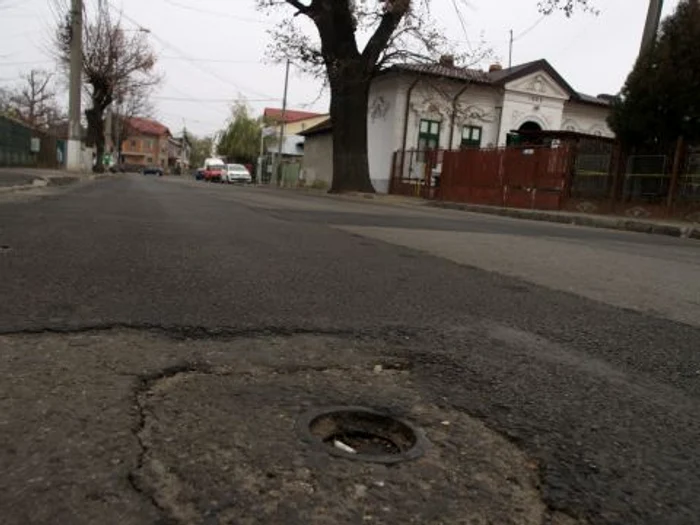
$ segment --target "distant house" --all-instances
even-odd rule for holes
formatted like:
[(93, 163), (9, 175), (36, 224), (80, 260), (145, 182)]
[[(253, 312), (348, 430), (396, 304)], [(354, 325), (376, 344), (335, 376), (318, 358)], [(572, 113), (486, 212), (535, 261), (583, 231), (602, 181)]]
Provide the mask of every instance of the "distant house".
[(122, 143), (122, 163), (135, 166), (143, 166), (156, 165), (166, 169), (169, 165), (169, 159), (170, 151), (169, 146), (172, 135), (167, 127), (154, 120), (138, 117), (132, 117), (127, 120), (127, 137)]
[[(497, 65), (486, 71), (456, 67), (450, 57), (445, 57), (437, 64), (401, 64), (390, 67), (375, 78), (370, 89), (368, 115), (368, 151), (370, 174), (375, 189), (380, 192), (388, 192), (392, 155), (396, 151), (474, 147), (480, 148), (505, 146), (516, 130), (565, 130), (610, 137), (614, 136), (606, 122), (610, 107), (610, 98), (606, 96), (590, 96), (575, 91), (546, 60), (539, 60), (504, 69)], [(316, 167), (305, 161), (305, 169), (317, 172), (328, 169), (326, 160)], [(331, 124), (327, 124), (322, 133), (329, 134)], [(323, 138), (324, 149), (333, 141)], [(306, 140), (319, 135), (311, 133)]]
[[(282, 142), (282, 155), (285, 157), (301, 157), (304, 153), (304, 138), (300, 133), (324, 121), (328, 118), (328, 114), (323, 114), (289, 109), (284, 112), (284, 136)], [(263, 115), (264, 120), (269, 130), (270, 134), (274, 139), (268, 147), (267, 153), (273, 154), (278, 151), (278, 146), (279, 128), (282, 122), (283, 111), (279, 108), (265, 108)]]

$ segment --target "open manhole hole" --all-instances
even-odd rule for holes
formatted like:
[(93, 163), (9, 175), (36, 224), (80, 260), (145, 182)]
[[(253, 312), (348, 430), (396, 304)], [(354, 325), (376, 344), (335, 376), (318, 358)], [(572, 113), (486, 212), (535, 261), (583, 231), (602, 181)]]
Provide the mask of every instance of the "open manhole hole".
[(416, 459), (423, 455), (427, 441), (422, 432), (407, 422), (368, 408), (360, 407), (331, 407), (309, 411), (298, 421), (299, 430), (306, 441), (331, 454), (353, 460), (383, 463), (394, 463)]

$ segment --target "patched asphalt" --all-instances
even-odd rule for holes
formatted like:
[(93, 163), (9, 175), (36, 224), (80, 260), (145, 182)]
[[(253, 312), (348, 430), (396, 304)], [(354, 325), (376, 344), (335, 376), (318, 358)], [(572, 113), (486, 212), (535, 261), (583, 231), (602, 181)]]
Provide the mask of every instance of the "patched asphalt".
[[(434, 230), (507, 228), (512, 236), (566, 236), (564, 230), (535, 225), (445, 218), (441, 211), (386, 212), (374, 205), (355, 205), (309, 197), (236, 188), (184, 184), (120, 175), (41, 200), (0, 203), (0, 257), (1, 407), (2, 514), (8, 523), (366, 523), (508, 523), (695, 524), (700, 513), (700, 455), (696, 446), (700, 432), (700, 329), (655, 314), (637, 312), (371, 238), (338, 230), (338, 226), (360, 224)], [(435, 455), (392, 469), (337, 460), (305, 447), (294, 432), (294, 421), (307, 407), (341, 403), (367, 405), (399, 415), (426, 429)], [(669, 249), (679, 261), (691, 253), (676, 239), (628, 241), (618, 233), (571, 229), (570, 237), (633, 252)]]

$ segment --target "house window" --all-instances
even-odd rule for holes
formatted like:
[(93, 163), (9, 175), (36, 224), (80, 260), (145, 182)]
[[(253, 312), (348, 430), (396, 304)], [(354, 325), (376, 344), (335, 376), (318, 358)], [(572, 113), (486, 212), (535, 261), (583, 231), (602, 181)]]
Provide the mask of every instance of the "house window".
[(462, 131), (461, 148), (480, 148), (481, 144), (482, 132), (482, 128), (477, 126), (464, 126)]
[(431, 120), (421, 119), (420, 123), (418, 141), (418, 150), (433, 150), (439, 148), (440, 122)]
[(131, 140), (130, 143), (132, 149), (136, 149), (137, 145), (137, 144), (136, 140)]
[(151, 164), (153, 162), (153, 158), (151, 157), (147, 157), (147, 163)]

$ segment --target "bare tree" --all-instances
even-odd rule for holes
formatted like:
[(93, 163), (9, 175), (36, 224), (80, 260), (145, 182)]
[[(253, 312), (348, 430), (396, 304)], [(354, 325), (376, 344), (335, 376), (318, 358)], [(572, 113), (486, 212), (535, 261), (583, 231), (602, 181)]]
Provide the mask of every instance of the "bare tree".
[[(86, 85), (91, 105), (85, 112), (88, 125), (88, 142), (96, 147), (96, 171), (103, 170), (103, 157), (105, 149), (105, 131), (104, 112), (120, 96), (126, 96), (131, 93), (145, 93), (161, 79), (154, 73), (156, 57), (143, 32), (138, 31), (128, 34), (122, 27), (120, 19), (112, 20), (108, 10), (101, 10), (92, 16), (86, 14), (87, 19), (84, 24), (82, 65), (84, 81)], [(67, 66), (70, 61), (70, 45), (72, 37), (69, 15), (59, 23), (56, 35), (56, 45), (60, 59)], [(59, 3), (57, 12), (70, 13), (64, 0), (54, 0)]]
[(14, 114), (23, 121), (37, 128), (46, 128), (55, 123), (59, 116), (60, 112), (57, 104), (53, 87), (53, 73), (43, 70), (32, 69), (29, 73), (22, 75), (22, 85), (13, 91), (11, 93), (9, 102)]
[(10, 115), (13, 113), (11, 101), (11, 94), (9, 90), (3, 87), (0, 87), (0, 115)]
[[(276, 45), (276, 56), (286, 55), (309, 66), (312, 71), (324, 73), (330, 88), (331, 97), (330, 110), (333, 125), (334, 141), (333, 156), (334, 174), (331, 191), (351, 191), (374, 192), (369, 175), (367, 151), (367, 111), (370, 86), (373, 76), (385, 66), (396, 61), (414, 61), (449, 53), (450, 46), (431, 20), (429, 12), (430, 0), (257, 0), (263, 9), (277, 10), (284, 6), (291, 8), (290, 15), (273, 34)], [(544, 14), (562, 8), (568, 16), (573, 13), (575, 6), (590, 9), (589, 0), (541, 0), (538, 7)], [(294, 21), (298, 15), (311, 21), (315, 27), (318, 39), (310, 37)]]

